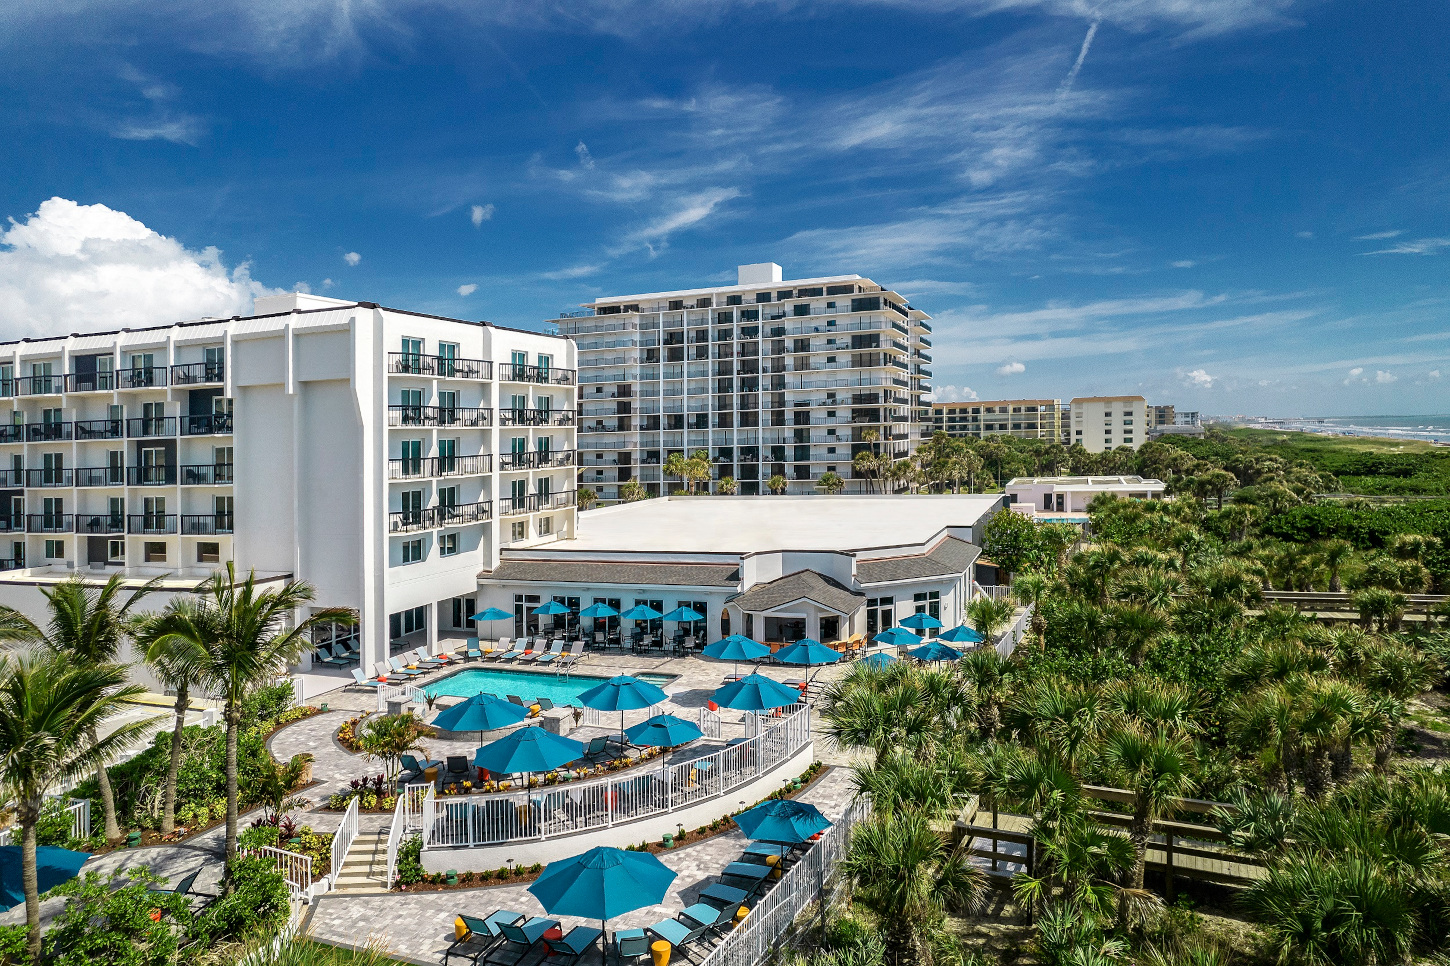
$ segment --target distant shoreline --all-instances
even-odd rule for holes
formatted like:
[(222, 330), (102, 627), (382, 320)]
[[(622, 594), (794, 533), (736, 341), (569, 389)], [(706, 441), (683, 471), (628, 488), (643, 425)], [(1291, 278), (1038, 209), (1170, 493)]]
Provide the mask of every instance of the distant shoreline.
[(1450, 415), (1433, 414), (1429, 415), (1346, 417), (1214, 417), (1213, 421), (1227, 423), (1233, 427), (1285, 432), (1295, 432), (1336, 437), (1357, 437), (1382, 439), (1388, 441), (1428, 443), (1437, 446), (1450, 446)]

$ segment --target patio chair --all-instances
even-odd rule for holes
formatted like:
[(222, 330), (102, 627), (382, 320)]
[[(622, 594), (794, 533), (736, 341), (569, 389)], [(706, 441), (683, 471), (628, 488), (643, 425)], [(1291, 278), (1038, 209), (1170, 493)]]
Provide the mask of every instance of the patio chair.
[(351, 657), (336, 656), (328, 646), (323, 645), (314, 649), (314, 663), (320, 663), (332, 666), (338, 666), (352, 663)]
[(513, 694), (509, 694), (505, 696), (507, 701), (516, 705), (524, 707), (528, 707), (531, 705), (526, 705), (522, 698)]
[(479, 637), (469, 637), (466, 646), (466, 657), (473, 659), (481, 659), (483, 653), (480, 649)]
[(596, 631), (594, 634), (595, 645), (602, 649), (607, 647), (607, 641), (605, 632)]
[(555, 667), (570, 667), (578, 663), (584, 659), (586, 655), (584, 642), (580, 641), (574, 643), (566, 653), (562, 654), (555, 663)]
[(769, 878), (774, 868), (766, 865), (743, 862), (732, 862), (721, 872), (721, 878), (734, 878), (742, 880), (750, 885), (748, 892), (753, 893)]
[(427, 672), (421, 669), (406, 667), (400, 657), (393, 656), (387, 660), (387, 664), (393, 673), (401, 674), (410, 677), (421, 675)]
[(511, 648), (511, 639), (506, 636), (500, 638), (495, 642), (487, 642), (482, 649), (484, 659), (491, 659), (495, 660), (503, 654), (508, 652)]
[(782, 863), (791, 855), (793, 850), (791, 846), (760, 842), (751, 842), (743, 851), (744, 858), (754, 864), (766, 864), (765, 860), (773, 855)]
[(682, 956), (689, 957), (688, 947), (698, 942), (712, 931), (712, 927), (691, 920), (687, 922), (672, 917), (646, 927), (646, 931), (670, 943), (674, 951), (678, 951)]
[(548, 645), (547, 638), (541, 637), (531, 640), (531, 646), (520, 656), (519, 663), (535, 663), (547, 653), (546, 649)]
[(535, 660), (535, 663), (542, 665), (550, 663), (562, 656), (564, 649), (564, 641), (561, 639), (556, 639), (553, 643), (552, 648), (548, 651), (539, 655)]
[(526, 654), (531, 646), (531, 642), (525, 639), (519, 639), (514, 642), (512, 649), (499, 655), (498, 660), (506, 662), (513, 663)]
[(399, 775), (398, 786), (420, 783), (424, 777), (426, 769), (440, 765), (442, 761), (426, 760), (420, 763), (413, 755), (402, 755), (399, 760), (405, 771)]
[(632, 963), (650, 956), (649, 939), (643, 929), (617, 930), (613, 938), (613, 943), (616, 966), (625, 966), (626, 961)]
[(544, 933), (561, 925), (556, 919), (543, 917), (533, 917), (522, 923), (500, 923), (499, 928), (504, 941), (493, 949), (485, 961), (490, 962), (495, 953), (502, 954), (506, 952), (518, 954), (508, 961), (517, 963), (539, 942)]
[(155, 885), (150, 885), (146, 888), (149, 893), (162, 894), (172, 894), (184, 897), (194, 896), (216, 898), (214, 894), (200, 892), (193, 889), (194, 884), (203, 870), (204, 866), (200, 866), (184, 876), (172, 887), (166, 887)]
[(414, 657), (414, 662), (420, 668), (434, 668), (443, 666), (445, 662), (437, 659), (428, 657), (426, 651), (425, 647), (420, 646), (413, 651), (408, 653)]
[(717, 904), (721, 907), (731, 909), (732, 912), (749, 899), (749, 893), (745, 890), (729, 886), (717, 882), (709, 885), (701, 893), (697, 901), (701, 903), (707, 902), (713, 906)]
[(541, 712), (545, 712), (554, 710), (555, 706), (551, 700), (545, 697), (537, 697), (535, 703)]
[(444, 781), (463, 781), (468, 780), (472, 777), (473, 769), (467, 756), (448, 756), (446, 760), (446, 771), (439, 777)]
[(502, 935), (498, 926), (503, 923), (515, 924), (524, 921), (524, 915), (508, 910), (497, 910), (485, 919), (464, 915), (456, 917), (463, 922), (464, 930), (446, 949), (443, 962), (446, 966), (452, 956), (457, 955), (474, 962), (483, 954), (500, 942)]
[(609, 742), (609, 736), (598, 736), (590, 739), (582, 756), (581, 757), (586, 760), (590, 760), (598, 758), (607, 753)]
[(560, 939), (548, 940), (549, 953), (545, 960), (550, 962), (561, 960), (572, 966), (582, 957), (602, 934), (601, 929), (585, 925), (579, 925), (574, 927)]
[(351, 672), (356, 685), (375, 689), (384, 685), (384, 682), (367, 678), (360, 668), (353, 668)]
[(686, 920), (692, 921), (703, 925), (712, 930), (718, 930), (733, 922), (739, 905), (728, 905), (717, 907), (703, 903), (696, 903), (682, 910), (679, 916)]

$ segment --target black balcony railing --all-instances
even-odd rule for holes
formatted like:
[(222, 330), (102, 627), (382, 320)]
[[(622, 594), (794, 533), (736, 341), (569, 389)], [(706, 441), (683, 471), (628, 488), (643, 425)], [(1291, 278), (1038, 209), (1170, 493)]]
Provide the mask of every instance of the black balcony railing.
[(575, 421), (575, 413), (571, 410), (537, 409), (499, 409), (499, 425), (538, 426), (564, 426), (573, 425)]
[(59, 394), (64, 390), (64, 376), (58, 375), (36, 375), (19, 377), (15, 380), (19, 395), (46, 395)]
[(92, 440), (119, 439), (124, 437), (124, 421), (120, 419), (77, 420), (74, 424), (74, 437), (78, 440)]
[(63, 513), (26, 514), (26, 531), (32, 533), (68, 533), (72, 531), (74, 519), (72, 514)]
[(160, 535), (177, 533), (178, 519), (177, 514), (155, 513), (144, 513), (128, 515), (128, 532), (134, 534), (153, 534)]
[(23, 514), (16, 514), (14, 515), (0, 515), (0, 533), (6, 533), (25, 532), (25, 518)]
[(233, 463), (218, 463), (214, 464), (181, 465), (178, 480), (181, 485), (195, 485), (199, 486), (222, 485), (229, 485), (233, 483)]
[(24, 424), (15, 424), (14, 423), (0, 425), (0, 443), (16, 443), (23, 442), (25, 438), (25, 428)]
[(144, 417), (126, 419), (127, 437), (132, 438), (171, 437), (177, 436), (177, 417)]
[(127, 481), (129, 485), (136, 486), (163, 485), (175, 485), (177, 481), (177, 466), (169, 464), (154, 464), (156, 465), (132, 466), (126, 468)]
[(389, 410), (389, 426), (484, 427), (491, 426), (493, 421), (493, 409), (485, 408), (390, 405)]
[(213, 513), (211, 514), (185, 515), (180, 516), (181, 534), (186, 535), (205, 536), (231, 534), (233, 530), (233, 513)]
[(67, 391), (75, 392), (113, 391), (117, 386), (116, 372), (112, 371), (97, 371), (88, 373), (71, 373), (66, 376)]
[(69, 468), (31, 469), (26, 471), (26, 486), (39, 488), (50, 487), (73, 487), (73, 470)]
[(499, 378), (504, 381), (556, 385), (573, 385), (575, 381), (575, 370), (511, 363), (500, 363), (499, 368)]
[(39, 423), (26, 423), (25, 428), (25, 438), (31, 442), (71, 440), (73, 433), (73, 424), (69, 422), (41, 422)]
[(24, 564), (23, 561), (15, 558), (0, 558), (0, 572), (19, 569), (23, 568)]
[(134, 389), (163, 388), (167, 386), (168, 369), (163, 366), (137, 367), (116, 370), (117, 383), (118, 389)]
[(396, 480), (435, 477), (488, 474), (492, 468), (492, 457), (488, 453), (479, 455), (389, 459), (389, 480)]
[(0, 487), (24, 487), (25, 471), (22, 469), (15, 469), (0, 469)]
[(170, 367), (170, 376), (172, 385), (176, 386), (221, 383), (225, 381), (225, 368), (224, 363), (212, 363), (202, 362), (196, 363), (174, 365)]
[(228, 434), (233, 433), (233, 416), (229, 413), (213, 413), (200, 415), (190, 415), (181, 417), (181, 430), (183, 435), (205, 435)]
[(492, 516), (492, 500), (467, 504), (436, 506), (427, 511), (431, 516), (429, 527), (439, 527), (460, 526), (489, 520)]
[(427, 528), (428, 515), (426, 510), (413, 510), (395, 511), (389, 513), (389, 533), (400, 533), (420, 531)]
[(76, 532), (84, 534), (120, 534), (126, 532), (125, 519), (121, 514), (96, 514), (90, 515), (76, 514)]
[(522, 470), (549, 467), (571, 466), (574, 462), (575, 450), (547, 450), (545, 451), (531, 451), (500, 454), (500, 468), (504, 470)]
[(488, 379), (492, 377), (492, 362), (487, 360), (455, 358), (443, 356), (407, 353), (390, 353), (388, 359), (388, 372), (393, 373), (419, 375), (456, 379)]
[(499, 499), (501, 515), (512, 516), (569, 506), (574, 503), (575, 491), (570, 490), (551, 494), (532, 494), (520, 497), (503, 497)]
[(117, 466), (102, 467), (75, 468), (74, 473), (75, 485), (79, 487), (110, 486), (124, 485), (126, 481), (125, 467)]

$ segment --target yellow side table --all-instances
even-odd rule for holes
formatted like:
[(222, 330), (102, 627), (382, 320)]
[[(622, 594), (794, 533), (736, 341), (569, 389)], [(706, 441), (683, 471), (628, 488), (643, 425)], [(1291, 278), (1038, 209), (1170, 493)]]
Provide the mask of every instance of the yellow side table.
[(662, 940), (658, 940), (651, 944), (651, 953), (653, 961), (653, 966), (668, 966), (670, 959), (672, 947), (669, 942)]

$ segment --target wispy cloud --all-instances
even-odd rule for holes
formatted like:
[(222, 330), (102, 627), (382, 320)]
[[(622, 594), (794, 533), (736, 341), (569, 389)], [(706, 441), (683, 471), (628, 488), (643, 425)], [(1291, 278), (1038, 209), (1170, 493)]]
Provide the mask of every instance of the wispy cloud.
[(570, 280), (589, 276), (597, 273), (604, 267), (595, 263), (587, 265), (579, 265), (552, 271), (540, 273), (538, 277), (547, 280)]
[(1026, 371), (1026, 365), (1018, 361), (1013, 361), (997, 367), (996, 372), (998, 376), (1008, 376), (1022, 373)]
[(121, 71), (122, 78), (135, 85), (147, 104), (145, 113), (116, 120), (110, 130), (112, 136), (119, 139), (136, 141), (161, 140), (195, 147), (205, 134), (206, 126), (203, 119), (178, 107), (174, 102), (180, 97), (180, 90), (174, 85), (155, 79), (128, 66)]
[(484, 222), (493, 219), (495, 212), (495, 206), (491, 203), (483, 205), (471, 205), (470, 218), (471, 222), (475, 228), (480, 227)]
[(1058, 91), (1058, 96), (1063, 97), (1070, 93), (1087, 57), (1091, 45), (1101, 23), (1099, 19), (1094, 19), (1089, 26), (1080, 48), (1078, 55)]
[(357, 251), (349, 251), (342, 256), (344, 261), (349, 267), (354, 267), (360, 263), (362, 256)]
[(1397, 237), (1404, 232), (1401, 230), (1388, 230), (1359, 236), (1356, 236), (1356, 240), (1383, 240)]
[(694, 226), (705, 220), (721, 205), (728, 201), (741, 196), (742, 192), (735, 188), (717, 187), (680, 198), (674, 209), (625, 234), (614, 252), (619, 254), (642, 247), (654, 254), (660, 246), (665, 245), (672, 234)]
[(459, 296), (464, 297), (470, 296), (477, 290), (478, 286), (476, 283), (468, 283), (459, 286), (456, 291)]
[(1387, 248), (1361, 253), (1367, 255), (1394, 254), (1429, 255), (1435, 254), (1450, 246), (1450, 238), (1442, 237), (1435, 237), (1402, 242)]

